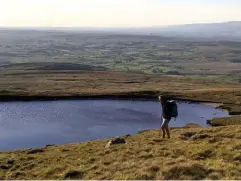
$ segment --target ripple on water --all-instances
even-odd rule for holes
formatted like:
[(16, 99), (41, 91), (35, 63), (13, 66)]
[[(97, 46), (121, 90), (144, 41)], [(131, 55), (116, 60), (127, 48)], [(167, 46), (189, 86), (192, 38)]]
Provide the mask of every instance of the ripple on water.
[[(136, 133), (141, 130), (152, 129), (157, 129), (160, 125), (161, 106), (158, 102), (150, 101), (104, 100), (87, 100), (75, 101), (71, 100), (71, 101), (22, 102), (0, 103), (0, 150), (25, 148), (34, 147), (41, 147), (50, 144), (60, 144), (106, 138), (116, 136)], [(177, 127), (183, 126), (189, 123), (196, 123), (203, 126), (207, 126), (205, 121), (217, 117), (224, 117), (228, 116), (228, 112), (218, 109), (209, 105), (199, 104), (190, 104), (179, 102), (179, 116), (177, 120), (170, 122), (170, 126)]]

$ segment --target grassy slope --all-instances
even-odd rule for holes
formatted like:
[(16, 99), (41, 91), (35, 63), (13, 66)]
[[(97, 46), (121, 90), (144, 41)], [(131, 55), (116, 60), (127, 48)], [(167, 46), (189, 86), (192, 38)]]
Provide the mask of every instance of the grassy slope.
[(212, 126), (220, 126), (235, 125), (240, 125), (241, 123), (241, 116), (239, 115), (235, 116), (234, 116), (223, 118), (216, 118), (212, 120), (209, 120), (208, 123), (209, 124)]
[[(145, 131), (135, 135), (126, 138), (127, 144), (117, 145), (112, 145), (109, 149), (104, 148), (108, 140), (103, 140), (65, 145), (55, 146), (44, 148), (42, 153), (31, 154), (27, 154), (27, 151), (22, 151), (4, 152), (0, 153), (0, 177), (3, 179), (241, 179), (241, 156), (240, 152), (241, 146), (241, 126), (227, 126), (229, 127), (207, 128), (202, 128), (196, 127), (177, 129), (172, 129), (172, 138), (169, 140), (165, 139), (161, 139), (157, 130)], [(183, 140), (179, 138), (181, 133), (185, 133), (191, 131), (197, 132), (197, 135), (188, 140)]]

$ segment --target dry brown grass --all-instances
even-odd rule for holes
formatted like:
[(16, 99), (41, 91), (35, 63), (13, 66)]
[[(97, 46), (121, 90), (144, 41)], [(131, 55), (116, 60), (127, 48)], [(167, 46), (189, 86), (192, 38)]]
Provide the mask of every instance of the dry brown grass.
[[(193, 127), (177, 129), (171, 129), (172, 137), (170, 140), (160, 138), (159, 132), (155, 130), (149, 131), (144, 131), (138, 134), (126, 137), (126, 144), (112, 146), (108, 149), (104, 148), (109, 140), (99, 140), (81, 143), (55, 146), (43, 148), (44, 152), (33, 154), (28, 154), (25, 150), (21, 151), (3, 152), (0, 153), (0, 177), (3, 179), (115, 179), (119, 180), (132, 179), (235, 179), (241, 179), (241, 156), (240, 152), (241, 146), (241, 125), (235, 126), (208, 128)], [(191, 131), (196, 133), (196, 137), (185, 140), (179, 138), (180, 134)]]
[(223, 108), (228, 109), (231, 114), (241, 114), (241, 85), (236, 84), (218, 83), (213, 80), (209, 80), (176, 76), (158, 76), (143, 74), (108, 71), (67, 71), (63, 72), (45, 71), (25, 71), (6, 72), (0, 76), (0, 90), (1, 100), (12, 98), (14, 100), (20, 96), (31, 99), (36, 99), (36, 96), (51, 97), (58, 99), (65, 96), (68, 97), (95, 96), (97, 95), (130, 97), (135, 98), (139, 97), (146, 98), (154, 98), (159, 94), (168, 94), (180, 98), (201, 101), (206, 101), (224, 103)]
[(213, 126), (222, 126), (233, 125), (237, 125), (241, 124), (241, 116), (239, 115), (237, 116), (235, 116), (223, 118), (216, 118), (212, 120), (209, 120), (208, 123)]
[(173, 77), (157, 77), (149, 75), (120, 72), (105, 72), (99, 71), (95, 72), (83, 71), (78, 72), (68, 72), (64, 73), (58, 72), (43, 72), (45, 73), (36, 72), (32, 74), (29, 73), (25, 74), (19, 74), (7, 75), (1, 76), (1, 89), (9, 92), (13, 94), (40, 95), (50, 95), (55, 96), (59, 95), (64, 96), (64, 95), (103, 94), (110, 94), (137, 91), (149, 90), (156, 91), (154, 90), (171, 91), (177, 91), (199, 89), (207, 88), (214, 87), (212, 82), (204, 81), (200, 81), (193, 79), (189, 79)]

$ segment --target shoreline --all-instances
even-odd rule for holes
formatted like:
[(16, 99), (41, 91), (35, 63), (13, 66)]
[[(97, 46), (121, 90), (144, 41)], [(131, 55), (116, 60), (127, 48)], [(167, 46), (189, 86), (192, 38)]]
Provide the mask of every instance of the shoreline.
[[(92, 100), (117, 100), (138, 101), (154, 101), (158, 102), (158, 93), (153, 91), (154, 92), (149, 91), (151, 92), (132, 92), (120, 94), (113, 94), (87, 95), (83, 95), (55, 96), (40, 96), (36, 95), (32, 96), (10, 95), (0, 95), (0, 103), (19, 102), (37, 102), (58, 101), (71, 101)], [(171, 99), (173, 100), (182, 102), (186, 102), (187, 104), (191, 104), (195, 103), (197, 104), (201, 104), (213, 107), (217, 109), (221, 109), (228, 112), (231, 117), (231, 113), (232, 112), (227, 109), (222, 108), (221, 106), (225, 104), (222, 103), (213, 101), (198, 100), (185, 98), (175, 95), (167, 95), (173, 98)], [(238, 114), (233, 114), (236, 115)]]
[(203, 102), (205, 103), (202, 103), (202, 104), (213, 107), (217, 108), (221, 108), (219, 107), (223, 105), (224, 104), (220, 103), (206, 102), (207, 103)]
[[(120, 100), (124, 100), (143, 101), (158, 101), (157, 95), (144, 95), (140, 94), (139, 96), (138, 94), (130, 95), (133, 93), (125, 93), (127, 94), (122, 94), (116, 95), (118, 94), (109, 95), (111, 94), (101, 95), (83, 95), (71, 96), (73, 95), (67, 96), (24, 96), (18, 95), (20, 96), (10, 95), (0, 95), (0, 103), (3, 102), (24, 102), (43, 101), (53, 101), (72, 100)], [(216, 102), (213, 101), (197, 100), (185, 98), (182, 98), (178, 96), (172, 95), (167, 95), (173, 98), (171, 99), (173, 100), (180, 101), (190, 103), (200, 103), (211, 106), (220, 106), (224, 104)]]

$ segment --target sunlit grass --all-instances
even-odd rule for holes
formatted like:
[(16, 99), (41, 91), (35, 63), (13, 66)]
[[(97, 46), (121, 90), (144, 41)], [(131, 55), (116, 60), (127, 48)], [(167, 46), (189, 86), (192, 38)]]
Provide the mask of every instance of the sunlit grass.
[[(0, 152), (0, 164), (1, 166), (0, 175), (2, 179), (239, 179), (241, 175), (240, 157), (241, 141), (240, 137), (241, 125), (218, 128), (207, 128), (195, 127), (175, 129), (171, 131), (172, 139), (161, 139), (157, 130), (145, 131), (135, 135), (126, 138), (127, 144), (121, 145), (113, 145), (108, 149), (104, 148), (108, 141), (107, 139), (99, 141), (95, 141), (55, 146), (43, 148), (44, 152), (33, 154), (27, 154), (27, 151)], [(190, 131), (197, 132), (197, 135), (209, 135), (205, 138), (183, 140), (179, 138), (180, 134)], [(213, 141), (216, 137), (220, 138), (215, 141)]]

